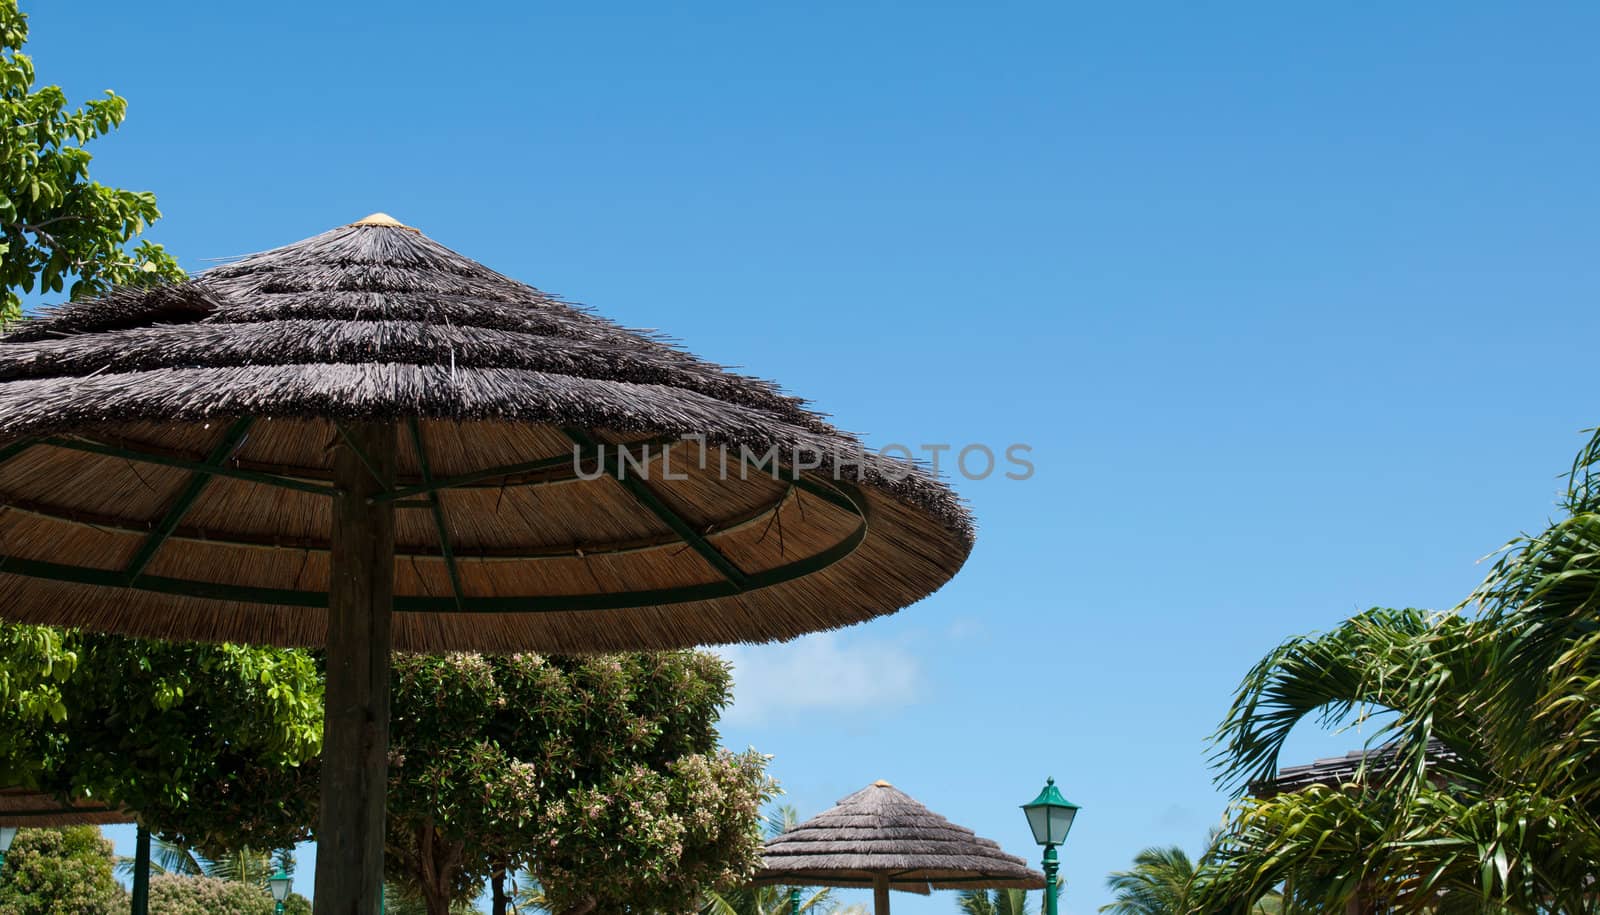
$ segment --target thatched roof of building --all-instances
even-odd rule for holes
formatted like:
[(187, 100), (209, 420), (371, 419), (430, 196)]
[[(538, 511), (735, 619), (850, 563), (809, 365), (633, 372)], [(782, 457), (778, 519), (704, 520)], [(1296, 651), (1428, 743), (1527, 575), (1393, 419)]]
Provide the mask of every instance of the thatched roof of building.
[[(1273, 779), (1252, 783), (1248, 789), (1252, 796), (1265, 799), (1281, 794), (1296, 792), (1315, 785), (1334, 788), (1367, 783), (1376, 776), (1380, 779), (1393, 771), (1399, 748), (1398, 744), (1390, 743), (1376, 748), (1348, 752), (1342, 756), (1319, 759), (1312, 763), (1282, 768)], [(1426, 748), (1425, 764), (1431, 768), (1446, 767), (1458, 758), (1457, 754), (1441, 741), (1431, 741)]]
[[(706, 362), (649, 333), (628, 330), (468, 259), (387, 217), (378, 216), (209, 270), (192, 281), (63, 305), (16, 326), (0, 345), (0, 617), (153, 636), (306, 645), (324, 641), (328, 582), (332, 452), (343, 422), (377, 420), (399, 424), (394, 637), (397, 649), (588, 651), (784, 639), (893, 612), (935, 591), (960, 568), (972, 546), (973, 520), (949, 488), (922, 471), (874, 454), (773, 385)], [(783, 468), (741, 465), (741, 448), (753, 456), (781, 455)]]
[(888, 783), (881, 780), (840, 800), (836, 806), (766, 842), (756, 882), (847, 887), (872, 887), (876, 877), (887, 876), (892, 889), (926, 894), (931, 889), (1044, 888), (1044, 875), (1029, 868), (1022, 859), (1004, 852), (998, 844), (944, 818)]
[(27, 788), (0, 788), (0, 826), (31, 827), (59, 827), (83, 825), (109, 825), (135, 822), (134, 816), (123, 809), (88, 799), (63, 800), (54, 795)]

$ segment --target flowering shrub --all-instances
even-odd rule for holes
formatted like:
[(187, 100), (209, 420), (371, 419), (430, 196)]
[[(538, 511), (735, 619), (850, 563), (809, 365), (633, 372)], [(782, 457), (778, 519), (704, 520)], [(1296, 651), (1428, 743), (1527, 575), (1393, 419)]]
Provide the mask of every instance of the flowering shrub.
[(54, 915), (61, 912), (79, 915), (118, 915), (128, 910), (127, 896), (112, 876), (114, 859), (111, 843), (102, 837), (95, 826), (80, 826), (61, 829), (24, 829), (19, 831), (0, 871), (0, 915)]

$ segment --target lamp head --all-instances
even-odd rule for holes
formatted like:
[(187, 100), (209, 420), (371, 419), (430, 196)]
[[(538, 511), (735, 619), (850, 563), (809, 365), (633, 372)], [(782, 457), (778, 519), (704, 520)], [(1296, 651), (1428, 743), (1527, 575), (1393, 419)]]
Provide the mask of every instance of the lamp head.
[(285, 902), (289, 895), (292, 879), (281, 867), (268, 881), (269, 886), (274, 900), (279, 903)]
[(1080, 807), (1066, 800), (1056, 788), (1053, 777), (1048, 779), (1045, 787), (1035, 799), (1022, 807), (1037, 843), (1049, 847), (1061, 844), (1065, 839)]

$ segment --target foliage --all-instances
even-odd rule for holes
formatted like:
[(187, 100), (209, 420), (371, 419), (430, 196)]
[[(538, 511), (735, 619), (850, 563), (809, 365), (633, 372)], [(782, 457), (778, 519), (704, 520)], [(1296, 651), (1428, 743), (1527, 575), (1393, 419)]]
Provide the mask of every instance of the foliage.
[[(274, 915), (275, 905), (270, 893), (264, 888), (242, 882), (207, 876), (184, 876), (173, 874), (151, 876), (149, 906), (150, 915)], [(285, 901), (285, 915), (310, 915), (310, 902), (301, 894), (293, 894)]]
[(134, 809), (158, 832), (183, 844), (218, 852), (243, 845), (282, 847), (304, 837), (312, 815), (306, 786), (315, 783), (297, 764), (319, 752), (321, 736), (321, 681), (311, 657), (304, 652), (239, 646), (160, 642), (101, 635), (79, 635), (80, 669), (64, 689), (69, 704), (68, 753), (61, 761), (73, 774), (73, 788), (103, 795)]
[[(318, 751), (321, 735), (321, 682), (312, 658), (304, 652), (225, 645), (179, 644), (20, 626), (0, 626), (0, 665), (9, 670), (10, 691), (0, 702), (0, 747), (16, 761), (11, 777), (50, 792), (100, 798), (136, 810), (147, 825), (179, 843), (217, 852), (242, 845), (284, 847), (305, 836), (314, 795), (314, 773), (297, 765)], [(47, 719), (40, 716), (38, 695), (51, 694)]]
[(1223, 778), (1238, 788), (1272, 773), (1289, 730), (1304, 719), (1338, 722), (1390, 712), (1378, 735), (1392, 745), (1393, 761), (1349, 785), (1238, 802), (1202, 883), (1212, 911), (1233, 911), (1250, 896), (1283, 881), (1290, 909), (1335, 905), (1359, 893), (1399, 911), (1423, 911), (1448, 903), (1453, 911), (1600, 913), (1600, 900), (1590, 889), (1600, 878), (1600, 583), (1600, 441), (1597, 435), (1574, 464), (1564, 516), (1539, 535), (1516, 539), (1482, 585), (1452, 614), (1373, 609), (1328, 633), (1288, 640), (1248, 673), (1218, 734), (1218, 763)]
[[(429, 915), (428, 902), (412, 891), (389, 882), (385, 886), (384, 915)], [(447, 915), (479, 915), (479, 911), (468, 902), (459, 900), (451, 902)]]
[(160, 217), (154, 194), (107, 187), (89, 179), (88, 166), (92, 156), (83, 146), (115, 130), (126, 117), (126, 102), (111, 92), (78, 108), (70, 108), (59, 86), (35, 87), (34, 61), (21, 51), (28, 36), (27, 17), (18, 10), (16, 0), (0, 0), (0, 189), (0, 286), (5, 290), (0, 302), (0, 323), (21, 313), (18, 292), (61, 293), (70, 281), (69, 297), (124, 285), (183, 276), (175, 261), (159, 246), (144, 240), (130, 247), (142, 230)]
[(534, 831), (535, 856), (530, 866), (558, 911), (651, 912), (687, 912), (699, 904), (708, 888), (732, 886), (748, 878), (758, 864), (759, 836), (754, 826), (757, 809), (769, 797), (763, 757), (753, 751), (736, 755), (725, 751), (683, 757), (657, 772), (641, 764), (613, 776), (608, 782), (575, 791), (551, 804)]
[(125, 911), (128, 905), (126, 894), (114, 880), (112, 846), (93, 825), (59, 829), (25, 829), (19, 831), (0, 871), (0, 915), (56, 915), (63, 912), (78, 915), (111, 915)]
[(1017, 889), (1002, 889), (1000, 890), (974, 890), (961, 892), (958, 897), (958, 908), (965, 915), (1032, 915), (1027, 890)]
[(1189, 896), (1195, 876), (1195, 866), (1189, 856), (1178, 846), (1147, 848), (1135, 855), (1132, 869), (1110, 873), (1106, 884), (1114, 895), (1114, 902), (1100, 908), (1100, 912), (1115, 915), (1182, 915), (1190, 910)]
[(520, 868), (542, 885), (556, 911), (593, 909), (619, 912), (643, 903), (676, 911), (692, 907), (707, 888), (741, 880), (753, 869), (760, 839), (757, 811), (769, 791), (762, 756), (716, 752), (715, 719), (728, 694), (729, 674), (719, 658), (699, 651), (569, 658), (517, 655), (397, 656), (394, 666), (389, 797), (389, 870), (390, 877), (427, 901), (437, 915), (453, 900), (470, 899), (495, 867)]
[(61, 631), (42, 626), (0, 625), (0, 734), (9, 735), (12, 739), (0, 741), (0, 772), (8, 773), (5, 783), (27, 783), (36, 779), (42, 763), (37, 751), (44, 734), (51, 727), (65, 720), (67, 713), (60, 686), (73, 673), (78, 657), (65, 646)]
[[(801, 890), (801, 911), (810, 915), (844, 915), (855, 907), (842, 907), (829, 888), (745, 884), (732, 889), (709, 890), (700, 910), (703, 915), (788, 915), (792, 910), (790, 892), (795, 888)], [(794, 828), (799, 822), (798, 812), (792, 805), (785, 804), (777, 806), (762, 819), (767, 839)]]
[[(263, 890), (269, 890), (269, 878), (280, 870), (293, 877), (295, 870), (293, 851), (288, 849), (275, 852), (266, 852), (243, 846), (227, 851), (213, 859), (196, 850), (168, 840), (157, 838), (153, 844), (150, 868), (152, 874), (183, 876), (204, 876), (224, 880), (245, 883)], [(131, 880), (135, 863), (130, 857), (119, 861), (119, 873)]]

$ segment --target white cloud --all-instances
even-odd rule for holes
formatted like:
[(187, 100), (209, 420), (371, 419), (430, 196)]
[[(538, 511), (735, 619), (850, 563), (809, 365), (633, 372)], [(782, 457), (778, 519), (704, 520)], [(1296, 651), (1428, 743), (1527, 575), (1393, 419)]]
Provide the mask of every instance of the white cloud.
[(858, 639), (847, 639), (839, 633), (827, 632), (776, 645), (730, 646), (715, 649), (734, 666), (734, 701), (723, 717), (728, 724), (759, 724), (794, 712), (826, 710), (835, 712), (876, 711), (907, 705), (918, 693), (922, 678), (920, 667), (914, 656), (899, 646)]

